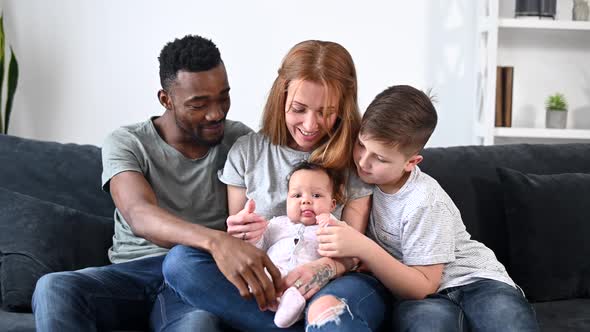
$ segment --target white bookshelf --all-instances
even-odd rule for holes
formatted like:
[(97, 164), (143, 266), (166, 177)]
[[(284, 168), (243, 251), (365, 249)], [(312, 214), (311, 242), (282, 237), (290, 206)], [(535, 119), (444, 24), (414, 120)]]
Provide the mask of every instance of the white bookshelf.
[(502, 29), (504, 28), (521, 29), (534, 29), (557, 30), (573, 30), (590, 31), (590, 22), (572, 21), (560, 21), (544, 19), (526, 19), (504, 18), (500, 18), (498, 21), (498, 27)]
[(496, 127), (494, 130), (494, 137), (517, 138), (530, 138), (553, 139), (557, 140), (561, 139), (566, 140), (590, 140), (590, 130), (574, 129), (564, 129), (542, 128), (534, 128)]
[[(475, 125), (475, 135), (478, 143), (485, 145), (501, 144), (537, 141), (551, 143), (577, 141), (590, 142), (590, 22), (571, 21), (572, 0), (557, 0), (557, 19), (514, 18), (514, 0), (488, 0), (479, 2), (478, 15), (478, 44), (477, 91)], [(512, 127), (495, 127), (496, 66), (514, 66), (514, 73), (512, 105)], [(544, 102), (547, 96), (556, 92), (564, 93), (568, 101), (568, 119), (566, 129), (545, 129), (545, 111)]]

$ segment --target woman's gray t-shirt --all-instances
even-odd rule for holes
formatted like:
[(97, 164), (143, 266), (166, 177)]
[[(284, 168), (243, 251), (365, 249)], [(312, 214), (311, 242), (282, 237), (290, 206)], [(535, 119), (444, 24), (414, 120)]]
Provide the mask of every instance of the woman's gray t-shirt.
[[(259, 133), (250, 133), (239, 138), (231, 148), (224, 168), (219, 173), (219, 179), (224, 183), (237, 187), (246, 188), (246, 196), (256, 202), (256, 213), (269, 220), (274, 217), (286, 215), (286, 200), (288, 192), (288, 183), (287, 179), (294, 166), (300, 162), (306, 160), (310, 157), (310, 153), (292, 149), (286, 146), (274, 145), (266, 137)], [(362, 182), (354, 172), (349, 172), (346, 190), (346, 199), (352, 200), (371, 195), (372, 187)], [(343, 206), (339, 204), (333, 214), (340, 220)]]

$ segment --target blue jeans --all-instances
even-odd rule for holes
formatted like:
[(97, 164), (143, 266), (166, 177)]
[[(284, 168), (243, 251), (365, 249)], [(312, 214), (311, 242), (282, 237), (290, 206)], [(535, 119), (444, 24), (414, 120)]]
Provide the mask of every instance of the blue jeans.
[(37, 283), (32, 302), (37, 331), (99, 331), (119, 329), (134, 329), (162, 331), (220, 331), (220, 322), (214, 315), (194, 308), (181, 301), (174, 292), (163, 286), (162, 265), (164, 255), (101, 267), (95, 267), (74, 271), (51, 273), (42, 277)]
[[(188, 304), (211, 313), (220, 318), (228, 325), (235, 329), (247, 331), (304, 331), (304, 323), (300, 322), (287, 329), (280, 329), (273, 323), (274, 311), (260, 311), (254, 298), (247, 300), (241, 297), (236, 287), (231, 284), (220, 271), (210, 254), (200, 250), (184, 246), (175, 246), (167, 255), (163, 265), (163, 271), (165, 280), (179, 295)], [(323, 295), (332, 295), (345, 301), (347, 306), (335, 319), (320, 326), (308, 323), (306, 331), (369, 331), (376, 330), (384, 320), (389, 299), (388, 292), (376, 279), (369, 275), (358, 273), (351, 273), (334, 280), (320, 290), (308, 303), (308, 307), (314, 300)]]
[(398, 331), (514, 331), (520, 332), (529, 331), (540, 331), (533, 308), (519, 290), (505, 283), (489, 279), (484, 279), (467, 285), (450, 288), (429, 296), (423, 300), (405, 300), (398, 303), (394, 312), (393, 323), (398, 326)]

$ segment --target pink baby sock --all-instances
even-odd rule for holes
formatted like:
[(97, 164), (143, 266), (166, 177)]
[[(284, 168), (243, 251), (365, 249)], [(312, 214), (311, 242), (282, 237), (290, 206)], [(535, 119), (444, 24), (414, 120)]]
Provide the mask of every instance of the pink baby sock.
[(298, 289), (294, 287), (289, 287), (283, 294), (280, 299), (279, 305), (275, 315), (274, 322), (277, 326), (281, 328), (285, 328), (289, 327), (298, 321), (302, 318), (305, 307), (306, 302), (304, 297), (300, 293)]

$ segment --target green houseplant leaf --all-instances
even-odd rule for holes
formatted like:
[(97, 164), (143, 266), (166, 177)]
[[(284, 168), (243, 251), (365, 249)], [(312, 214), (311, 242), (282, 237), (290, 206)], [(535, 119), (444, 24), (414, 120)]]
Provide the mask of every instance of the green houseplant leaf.
[(18, 64), (14, 53), (11, 47), (11, 58), (9, 64), (8, 70), (7, 85), (7, 97), (4, 116), (4, 133), (6, 134), (8, 129), (10, 116), (11, 114), (14, 97), (16, 91), (19, 73)]
[(5, 37), (3, 23), (3, 15), (0, 15), (0, 134), (6, 134), (8, 130), (10, 115), (11, 115), (14, 97), (16, 91), (19, 73), (18, 63), (12, 47), (10, 49), (11, 56), (10, 57), (10, 61), (8, 65), (7, 82), (6, 103), (3, 110), (2, 107), (2, 97), (4, 88), (5, 70)]
[(567, 109), (567, 102), (564, 95), (560, 93), (556, 93), (554, 94), (549, 96), (546, 101), (546, 107), (548, 110), (557, 111), (566, 111)]
[[(4, 69), (5, 47), (5, 42), (3, 24), (3, 16), (4, 15), (0, 16), (0, 105), (2, 105), (2, 90), (4, 79)], [(0, 107), (0, 133), (4, 133), (5, 131), (3, 127), (3, 113)]]

